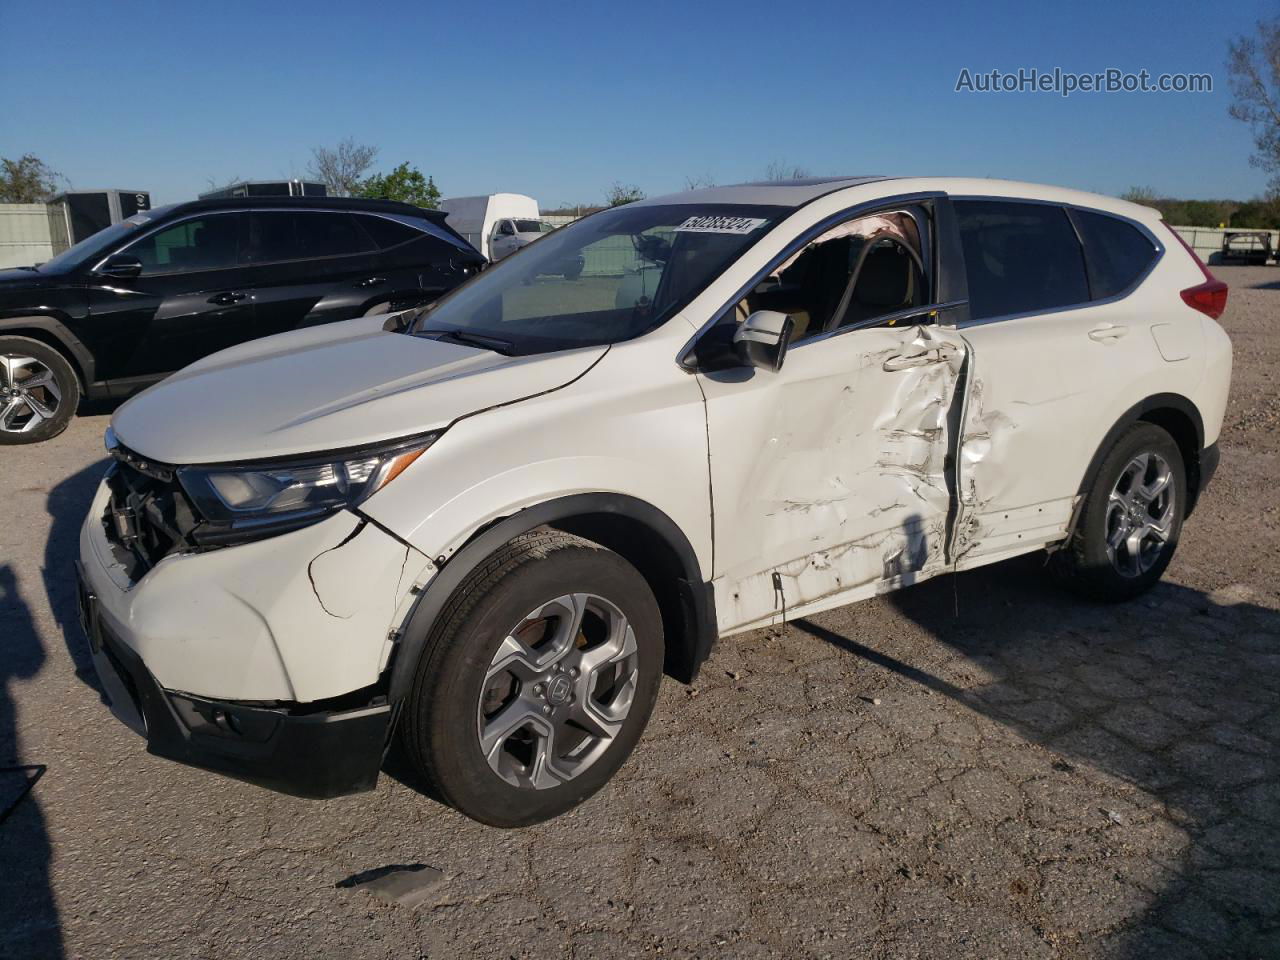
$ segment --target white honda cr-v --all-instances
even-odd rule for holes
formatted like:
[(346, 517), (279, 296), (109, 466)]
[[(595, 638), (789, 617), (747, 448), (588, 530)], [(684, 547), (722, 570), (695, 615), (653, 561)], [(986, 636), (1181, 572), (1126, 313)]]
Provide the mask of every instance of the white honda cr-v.
[(717, 638), (866, 598), (932, 577), (1048, 548), (1058, 571), (1092, 597), (1120, 601), (1150, 587), (1168, 565), (1184, 521), (1213, 472), (1230, 375), (1231, 345), (1218, 323), (1227, 293), (1153, 209), (1070, 190), (991, 180), (848, 178), (705, 189), (613, 208), (551, 233), (424, 310), (293, 332), (236, 347), (196, 363), (120, 407), (106, 439), (114, 461), (83, 525), (79, 556), (84, 624), (114, 710), (164, 756), (304, 796), (329, 796), (372, 788), (394, 731), (431, 791), (483, 823), (522, 826), (562, 813), (600, 788), (628, 757), (650, 716), (662, 673), (690, 682)]

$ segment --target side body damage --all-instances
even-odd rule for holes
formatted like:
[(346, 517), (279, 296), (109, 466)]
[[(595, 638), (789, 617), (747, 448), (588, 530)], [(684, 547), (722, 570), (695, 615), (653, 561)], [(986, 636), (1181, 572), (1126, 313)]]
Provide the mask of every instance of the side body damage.
[(952, 329), (923, 325), (858, 330), (802, 343), (791, 351), (778, 376), (703, 375), (709, 424), (712, 483), (715, 494), (717, 612), (722, 633), (744, 630), (923, 580), (946, 567), (953, 498), (956, 405), (961, 394), (967, 354), (966, 342)]

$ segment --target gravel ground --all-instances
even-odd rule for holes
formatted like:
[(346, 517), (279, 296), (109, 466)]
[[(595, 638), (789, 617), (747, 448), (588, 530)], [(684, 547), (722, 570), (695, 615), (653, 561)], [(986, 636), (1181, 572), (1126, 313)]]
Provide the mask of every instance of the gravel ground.
[[(75, 621), (71, 562), (77, 528), (102, 466), (103, 413), (81, 417), (54, 443), (0, 453), (0, 482), (7, 520), (0, 528), (0, 763), (47, 764), (46, 774), (0, 826), (0, 957), (397, 957), (1279, 957), (1280, 949), (1280, 514), (1273, 488), (1280, 469), (1280, 268), (1220, 268), (1233, 290), (1224, 323), (1235, 338), (1236, 370), (1218, 477), (1190, 523), (1164, 583), (1142, 600), (1118, 607), (1085, 606), (1052, 586), (1035, 557), (937, 580), (887, 597), (721, 643), (694, 689), (667, 681), (647, 737), (614, 783), (576, 812), (537, 828), (507, 833), (471, 823), (388, 774), (374, 793), (320, 804), (277, 795), (150, 757), (98, 698)], [(338, 882), (373, 867), (427, 863), (445, 875), (418, 908), (387, 904)], [(18, 778), (0, 773), (0, 810)]]

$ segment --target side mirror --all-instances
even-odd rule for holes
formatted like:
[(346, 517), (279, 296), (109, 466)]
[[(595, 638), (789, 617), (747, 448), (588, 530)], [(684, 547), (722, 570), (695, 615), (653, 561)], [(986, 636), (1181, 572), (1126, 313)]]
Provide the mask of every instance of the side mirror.
[(110, 257), (95, 271), (98, 275), (120, 279), (130, 279), (138, 277), (142, 271), (142, 263), (138, 258), (125, 254), (118, 254)]
[(794, 321), (788, 314), (767, 310), (753, 312), (738, 328), (733, 337), (734, 352), (744, 364), (772, 372), (776, 372), (781, 369), (794, 329)]

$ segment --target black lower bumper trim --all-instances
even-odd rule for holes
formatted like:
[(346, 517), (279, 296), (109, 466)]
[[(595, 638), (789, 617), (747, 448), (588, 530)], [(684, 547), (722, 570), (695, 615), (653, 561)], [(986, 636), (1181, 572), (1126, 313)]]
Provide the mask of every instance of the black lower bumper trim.
[(1202, 450), (1200, 457), (1200, 465), (1199, 490), (1203, 491), (1208, 485), (1217, 471), (1220, 460), (1220, 450), (1218, 444), (1214, 443)]
[(1197, 505), (1200, 497), (1214, 476), (1218, 468), (1220, 460), (1220, 452), (1218, 444), (1214, 443), (1201, 450), (1195, 464), (1194, 479), (1193, 487), (1189, 492), (1186, 516), (1190, 516)]
[(144, 724), (149, 753), (300, 797), (327, 798), (370, 790), (376, 785), (390, 728), (391, 708), (386, 703), (342, 711), (321, 711), (302, 714), (165, 692), (136, 653), (100, 625), (96, 625), (96, 645), (105, 656), (94, 656), (98, 670), (121, 674), (103, 685), (128, 696)]

